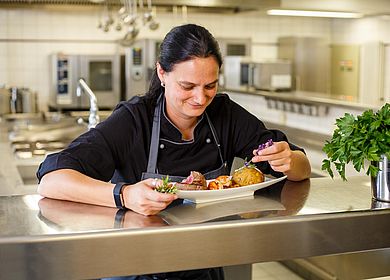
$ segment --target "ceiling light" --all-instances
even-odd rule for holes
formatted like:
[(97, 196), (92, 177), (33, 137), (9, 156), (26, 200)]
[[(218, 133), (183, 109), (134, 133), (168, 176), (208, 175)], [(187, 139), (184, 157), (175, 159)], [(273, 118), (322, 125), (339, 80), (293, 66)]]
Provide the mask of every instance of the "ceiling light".
[(358, 18), (362, 17), (362, 14), (349, 12), (341, 12), (323, 11), (319, 11), (297, 10), (293, 10), (271, 9), (273, 10), (268, 10), (267, 13), (269, 15), (292, 16), (296, 16), (317, 17), (338, 18)]

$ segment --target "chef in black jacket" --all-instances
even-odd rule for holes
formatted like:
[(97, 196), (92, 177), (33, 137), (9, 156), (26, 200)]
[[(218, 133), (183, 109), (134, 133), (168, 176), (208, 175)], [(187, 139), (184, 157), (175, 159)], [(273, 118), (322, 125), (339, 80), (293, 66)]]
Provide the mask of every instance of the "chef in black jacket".
[[(126, 208), (145, 215), (155, 215), (176, 199), (178, 195), (155, 192), (154, 187), (161, 182), (155, 179), (167, 175), (175, 182), (189, 175), (191, 171), (199, 171), (209, 179), (222, 175), (228, 176), (234, 157), (251, 159), (264, 173), (279, 176), (285, 174), (289, 180), (302, 180), (308, 178), (310, 173), (309, 161), (301, 149), (288, 142), (286, 136), (280, 131), (268, 130), (261, 121), (230, 99), (227, 94), (217, 94), (218, 78), (222, 60), (218, 44), (212, 35), (203, 27), (191, 23), (173, 28), (165, 37), (160, 47), (160, 53), (149, 89), (145, 96), (134, 97), (128, 101), (120, 103), (109, 118), (76, 139), (64, 150), (58, 153), (49, 155), (41, 165), (37, 173), (40, 183), (38, 189), (39, 194), (46, 197), (120, 208)], [(199, 270), (200, 279), (221, 279), (221, 270)], [(274, 145), (263, 150), (257, 155), (255, 151), (259, 144), (264, 143), (269, 139), (273, 139)]]

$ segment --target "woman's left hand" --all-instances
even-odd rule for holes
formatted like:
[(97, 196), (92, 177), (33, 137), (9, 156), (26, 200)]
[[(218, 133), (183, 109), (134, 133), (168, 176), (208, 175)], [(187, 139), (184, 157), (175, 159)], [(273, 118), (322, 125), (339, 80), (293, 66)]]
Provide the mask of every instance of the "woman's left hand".
[(257, 162), (268, 161), (272, 169), (275, 171), (284, 173), (289, 171), (291, 169), (292, 161), (292, 152), (287, 142), (283, 141), (279, 142), (276, 142), (271, 146), (259, 151), (255, 150), (253, 151), (254, 157), (252, 158), (252, 162), (257, 163)]
[(253, 151), (254, 157), (252, 158), (252, 162), (257, 163), (257, 162), (268, 161), (271, 167), (274, 171), (281, 172), (285, 174), (289, 180), (297, 181), (305, 179), (309, 177), (311, 173), (311, 169), (309, 161), (306, 156), (303, 152), (298, 150), (294, 151), (291, 150), (288, 143), (284, 141), (279, 142), (274, 142), (272, 146), (266, 148), (260, 151), (256, 150)]

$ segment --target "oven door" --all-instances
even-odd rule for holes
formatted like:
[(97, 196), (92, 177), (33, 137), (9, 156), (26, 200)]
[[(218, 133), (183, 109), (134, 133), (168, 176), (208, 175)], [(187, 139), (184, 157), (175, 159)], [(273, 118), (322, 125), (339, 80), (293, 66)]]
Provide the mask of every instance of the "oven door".
[[(120, 55), (92, 55), (84, 56), (84, 55), (80, 57), (80, 78), (84, 78), (86, 82), (96, 96), (99, 108), (104, 109), (113, 109), (120, 100)], [(84, 108), (86, 104), (82, 104)]]

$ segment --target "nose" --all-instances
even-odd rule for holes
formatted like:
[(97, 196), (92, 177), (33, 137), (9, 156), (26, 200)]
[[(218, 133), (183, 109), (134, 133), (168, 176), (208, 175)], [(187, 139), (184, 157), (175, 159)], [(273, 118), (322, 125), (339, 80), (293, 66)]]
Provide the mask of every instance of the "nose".
[(194, 100), (197, 104), (202, 105), (204, 105), (207, 101), (207, 93), (205, 89), (200, 87), (194, 91)]

